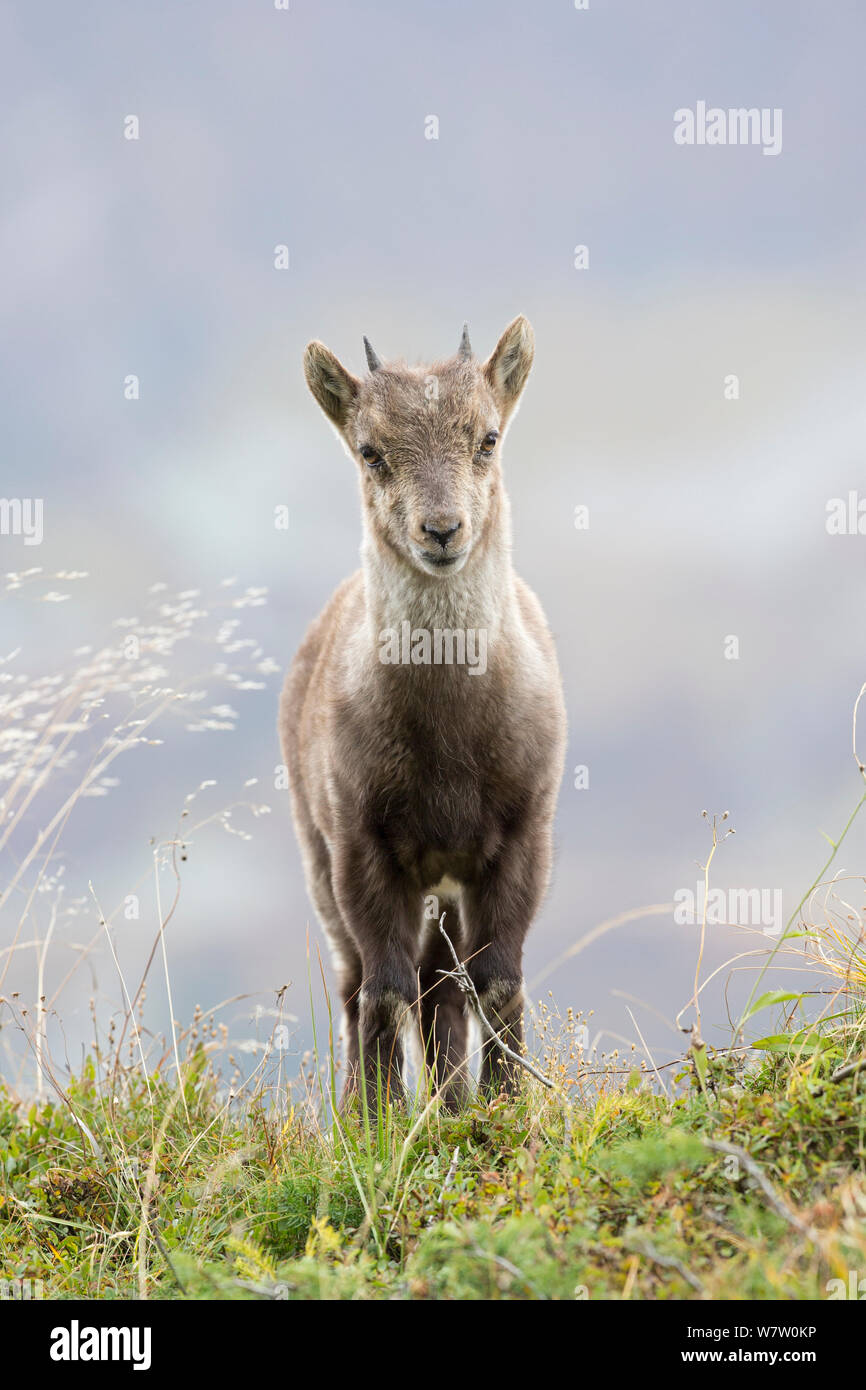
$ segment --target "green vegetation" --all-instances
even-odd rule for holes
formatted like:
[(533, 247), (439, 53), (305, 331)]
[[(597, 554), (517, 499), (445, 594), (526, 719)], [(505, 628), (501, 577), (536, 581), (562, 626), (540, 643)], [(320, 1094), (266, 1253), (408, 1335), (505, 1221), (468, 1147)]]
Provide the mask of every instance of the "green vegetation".
[(38, 1107), (0, 1091), (0, 1270), (5, 1278), (42, 1279), (45, 1297), (287, 1297), (293, 1299), (821, 1299), (829, 1282), (866, 1269), (866, 1115), (862, 1102), (866, 1069), (830, 1079), (851, 1057), (851, 1022), (824, 1026), (822, 1048), (777, 1042), (773, 1051), (704, 1055), (705, 1067), (686, 1062), (663, 1095), (653, 1074), (636, 1069), (569, 1084), (561, 1058), (573, 1020), (567, 1020), (556, 1051), (547, 1053), (553, 1091), (528, 1078), (519, 1099), (482, 1103), (455, 1117), (422, 1098), (409, 1111), (325, 1121), (308, 1076), (307, 1093), (295, 1107), (259, 1077), (257, 1091), (226, 1100), (200, 1038), (187, 1041), (182, 1090), (170, 1075), (131, 1071), (100, 1080), (101, 1058), (94, 1057), (66, 1094)]

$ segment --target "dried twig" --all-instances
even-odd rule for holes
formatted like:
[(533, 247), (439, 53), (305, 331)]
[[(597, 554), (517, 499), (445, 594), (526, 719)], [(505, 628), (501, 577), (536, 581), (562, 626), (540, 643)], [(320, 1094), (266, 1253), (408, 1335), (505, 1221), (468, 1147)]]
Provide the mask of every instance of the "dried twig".
[(658, 1251), (647, 1240), (633, 1240), (628, 1243), (627, 1248), (637, 1254), (643, 1255), (647, 1259), (663, 1268), (672, 1269), (680, 1275), (698, 1294), (704, 1294), (704, 1286), (701, 1280), (684, 1265), (682, 1261), (675, 1257), (666, 1255)]
[(830, 1082), (837, 1082), (857, 1073), (864, 1068), (866, 1068), (866, 1056), (863, 1057), (844, 1065), (834, 1070), (830, 1077)]
[(250, 1292), (257, 1298), (269, 1300), (286, 1300), (290, 1291), (294, 1291), (298, 1287), (296, 1284), (283, 1281), (270, 1283), (261, 1283), (241, 1278), (232, 1278), (231, 1283), (236, 1286)]
[(453, 979), (467, 998), (471, 1008), (489, 1037), (499, 1049), (509, 1060), (525, 1069), (548, 1089), (556, 1089), (555, 1083), (543, 1074), (527, 1060), (508, 1046), (490, 1023), (483, 1011), (477, 992), (466, 967), (459, 959), (452, 943), (443, 925), (446, 913), (442, 913), (439, 922), (439, 929), (449, 948), (455, 967), (453, 971), (439, 970), (437, 973), (446, 978)]
[(627, 1011), (637, 1032), (645, 1053), (652, 1067), (664, 1095), (667, 1097), (668, 1093), (653, 1056), (648, 1047), (630, 1006), (625, 1006)]
[(734, 1157), (741, 1163), (747, 1172), (757, 1183), (773, 1210), (791, 1226), (810, 1239), (817, 1239), (816, 1233), (794, 1212), (777, 1192), (761, 1168), (747, 1152), (738, 1146), (726, 1141), (703, 1139), (706, 1146), (715, 1152)]
[(448, 1171), (439, 1195), (439, 1201), (440, 1205), (443, 1203), (448, 1189), (455, 1178), (459, 1164), (460, 1154), (460, 1148), (458, 1144), (454, 1150)]
[(860, 1058), (836, 1068), (825, 1080), (810, 1088), (810, 1093), (814, 1098), (824, 1094), (827, 1086), (841, 1081), (849, 1077), (857, 1074), (866, 1067), (866, 1055)]
[(186, 1295), (187, 1291), (177, 1272), (159, 1233), (158, 1224), (154, 1218), (151, 1225), (151, 1231), (158, 1249), (180, 1290), (182, 1294)]
[(471, 1246), (472, 1253), (477, 1257), (488, 1260), (496, 1264), (522, 1283), (532, 1292), (537, 1300), (542, 1301), (547, 1300), (547, 1295), (539, 1290), (534, 1283), (530, 1280), (508, 1259), (494, 1252), (485, 1249), (476, 1243)]

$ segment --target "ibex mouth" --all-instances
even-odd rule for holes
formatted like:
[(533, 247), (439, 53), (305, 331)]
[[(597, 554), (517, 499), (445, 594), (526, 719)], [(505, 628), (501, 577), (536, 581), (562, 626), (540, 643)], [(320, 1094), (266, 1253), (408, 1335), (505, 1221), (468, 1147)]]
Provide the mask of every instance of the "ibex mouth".
[(420, 551), (420, 556), (425, 563), (436, 568), (448, 567), (463, 560), (467, 554), (466, 549), (454, 555), (449, 555), (441, 553), (436, 554), (426, 551)]

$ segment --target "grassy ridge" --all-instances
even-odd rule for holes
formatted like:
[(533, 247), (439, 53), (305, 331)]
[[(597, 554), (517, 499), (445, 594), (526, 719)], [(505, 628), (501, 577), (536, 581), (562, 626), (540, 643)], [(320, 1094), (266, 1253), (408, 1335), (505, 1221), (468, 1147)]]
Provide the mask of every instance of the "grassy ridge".
[(45, 1297), (286, 1297), (292, 1299), (818, 1299), (828, 1297), (828, 1281), (866, 1275), (866, 1115), (862, 1102), (866, 1070), (832, 1082), (832, 1069), (850, 1056), (842, 1036), (829, 1033), (808, 1057), (796, 1040), (747, 1068), (730, 1056), (709, 1057), (705, 1081), (688, 1065), (667, 1096), (637, 1069), (622, 1083), (603, 1078), (593, 1096), (546, 1091), (529, 1078), (519, 1099), (481, 1103), (457, 1118), (421, 1101), (413, 1111), (324, 1123), (307, 1098), (295, 1109), (275, 1106), (266, 1090), (228, 1105), (200, 1043), (187, 1055), (182, 1090), (168, 1076), (133, 1073), (107, 1084), (92, 1061), (64, 1096), (38, 1108), (0, 1091), (0, 1275), (43, 1280)]

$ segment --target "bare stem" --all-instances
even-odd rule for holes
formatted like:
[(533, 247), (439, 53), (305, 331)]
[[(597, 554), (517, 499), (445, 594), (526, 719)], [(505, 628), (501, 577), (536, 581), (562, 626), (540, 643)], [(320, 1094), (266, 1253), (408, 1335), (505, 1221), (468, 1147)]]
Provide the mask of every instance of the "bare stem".
[(758, 1185), (773, 1210), (791, 1226), (809, 1239), (815, 1240), (816, 1236), (811, 1227), (806, 1224), (788, 1205), (777, 1192), (761, 1168), (744, 1149), (727, 1141), (704, 1139), (706, 1146), (715, 1152), (733, 1157), (738, 1160)]
[(477, 992), (466, 967), (459, 959), (452, 943), (443, 925), (445, 913), (439, 919), (439, 929), (449, 948), (455, 967), (453, 971), (438, 970), (443, 977), (453, 979), (466, 997), (472, 1010), (490, 1039), (509, 1060), (525, 1069), (548, 1089), (556, 1089), (554, 1082), (543, 1074), (526, 1059), (517, 1053), (506, 1044), (484, 1014)]

